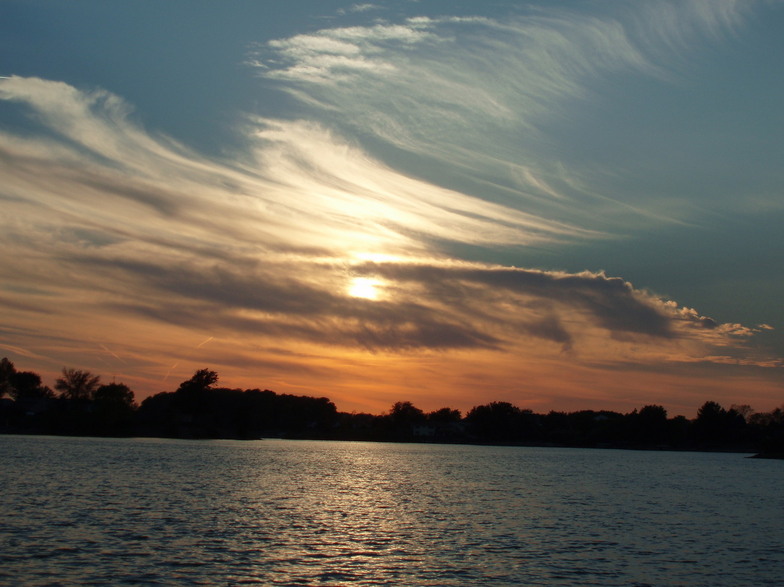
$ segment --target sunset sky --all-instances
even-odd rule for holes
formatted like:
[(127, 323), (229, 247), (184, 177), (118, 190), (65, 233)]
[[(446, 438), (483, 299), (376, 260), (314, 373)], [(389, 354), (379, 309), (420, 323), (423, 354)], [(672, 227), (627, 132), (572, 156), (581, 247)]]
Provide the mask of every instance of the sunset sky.
[(214, 368), (225, 386), (330, 397), (340, 410), (380, 413), (404, 399), (425, 410), (507, 401), (535, 411), (609, 409), (625, 412), (654, 403), (691, 418), (706, 399), (768, 411), (784, 402), (784, 2), (774, 0), (497, 2), (428, 0), (351, 3), (328, 1), (137, 2), (106, 0), (3, 0), (0, 11), (0, 354), (52, 384), (62, 366), (84, 369), (132, 386), (138, 399), (175, 388), (198, 368)]

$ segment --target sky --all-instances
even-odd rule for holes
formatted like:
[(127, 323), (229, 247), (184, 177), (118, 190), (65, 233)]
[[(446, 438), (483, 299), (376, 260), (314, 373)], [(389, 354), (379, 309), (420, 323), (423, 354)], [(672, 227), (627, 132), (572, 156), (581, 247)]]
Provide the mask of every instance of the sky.
[(784, 2), (773, 0), (449, 2), (435, 0), (353, 3), (332, 1), (203, 1), (5, 0), (0, 9), (0, 352), (23, 370), (38, 371), (51, 386), (62, 367), (85, 369), (131, 386), (138, 399), (175, 388), (199, 368), (215, 369), (223, 386), (330, 397), (341, 411), (381, 413), (406, 400), (427, 411), (447, 406), (463, 410), (496, 400), (537, 411), (603, 409), (625, 412), (654, 403), (691, 418), (705, 400), (768, 411), (784, 403), (784, 75)]

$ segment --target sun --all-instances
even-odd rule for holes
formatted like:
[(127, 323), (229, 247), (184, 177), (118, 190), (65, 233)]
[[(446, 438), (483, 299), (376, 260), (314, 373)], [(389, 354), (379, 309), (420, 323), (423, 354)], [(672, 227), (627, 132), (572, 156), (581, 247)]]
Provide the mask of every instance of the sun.
[(378, 280), (370, 278), (358, 277), (354, 277), (350, 283), (348, 289), (348, 295), (352, 297), (374, 300), (378, 299), (380, 294), (378, 287), (381, 282)]

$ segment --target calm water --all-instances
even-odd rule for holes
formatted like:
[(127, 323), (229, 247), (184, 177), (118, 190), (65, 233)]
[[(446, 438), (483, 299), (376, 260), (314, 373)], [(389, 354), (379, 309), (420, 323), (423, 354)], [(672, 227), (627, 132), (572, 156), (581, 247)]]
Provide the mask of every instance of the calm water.
[(784, 461), (751, 460), (736, 454), (721, 454), (290, 441), (183, 441), (152, 439), (98, 439), (0, 436), (0, 583), (18, 585), (90, 584), (439, 585), (755, 585), (784, 583)]

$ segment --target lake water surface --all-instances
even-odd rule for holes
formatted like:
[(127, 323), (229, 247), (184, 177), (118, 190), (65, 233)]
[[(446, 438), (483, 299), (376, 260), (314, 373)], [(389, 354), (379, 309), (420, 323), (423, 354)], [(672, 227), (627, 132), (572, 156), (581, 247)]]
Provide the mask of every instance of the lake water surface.
[(9, 585), (112, 584), (163, 585), (183, 584), (342, 585), (750, 585), (784, 584), (784, 461), (748, 459), (746, 455), (605, 450), (266, 440), (262, 441), (198, 441), (0, 436), (0, 583)]

